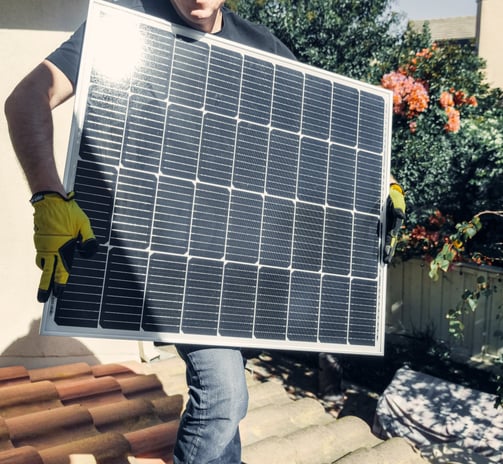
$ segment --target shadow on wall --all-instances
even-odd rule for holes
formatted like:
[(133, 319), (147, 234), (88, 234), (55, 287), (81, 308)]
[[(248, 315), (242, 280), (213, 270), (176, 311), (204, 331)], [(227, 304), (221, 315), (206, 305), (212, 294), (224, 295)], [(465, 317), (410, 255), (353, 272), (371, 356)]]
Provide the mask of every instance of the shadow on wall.
[(40, 335), (39, 330), (41, 318), (32, 321), (27, 334), (19, 338), (9, 345), (0, 355), (0, 367), (16, 365), (22, 365), (28, 369), (84, 361), (91, 365), (98, 364), (100, 361), (84, 344), (74, 338), (68, 337), (52, 336)]

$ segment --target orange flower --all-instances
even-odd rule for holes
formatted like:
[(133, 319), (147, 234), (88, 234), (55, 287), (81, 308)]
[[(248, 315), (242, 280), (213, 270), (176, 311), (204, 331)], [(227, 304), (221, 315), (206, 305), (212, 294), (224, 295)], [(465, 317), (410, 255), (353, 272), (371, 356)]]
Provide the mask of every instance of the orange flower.
[(478, 102), (475, 96), (471, 96), (466, 99), (466, 104), (467, 104), (471, 106), (476, 107), (478, 106)]
[(440, 105), (442, 108), (446, 108), (454, 105), (454, 102), (453, 97), (451, 93), (447, 91), (443, 91), (441, 94), (439, 101)]
[(435, 209), (434, 213), (429, 217), (429, 224), (435, 227), (441, 227), (448, 221), (439, 209)]
[(465, 103), (465, 95), (463, 91), (456, 91), (454, 94), (454, 101), (456, 105), (461, 105)]
[(417, 82), (415, 82), (409, 92), (408, 98), (409, 108), (409, 113), (411, 118), (416, 114), (423, 112), (427, 109), (429, 101), (429, 97), (423, 85)]
[(395, 114), (405, 115), (409, 119), (426, 110), (429, 102), (429, 96), (425, 87), (421, 82), (414, 80), (411, 76), (407, 76), (399, 72), (392, 72), (383, 76), (381, 80), (381, 85), (385, 88), (389, 89), (393, 91), (393, 101)]
[(427, 236), (427, 232), (425, 227), (420, 225), (417, 225), (412, 229), (411, 234), (411, 238), (418, 240), (421, 240), (426, 238)]
[(458, 110), (451, 106), (445, 109), (448, 118), (447, 122), (444, 126), (444, 128), (447, 132), (451, 132), (455, 133), (459, 131), (460, 127), (460, 114)]
[[(431, 58), (432, 56), (432, 54), (429, 48), (423, 48), (422, 50), (416, 53), (416, 57), (423, 57), (427, 59)], [(433, 47), (432, 48), (433, 50)]]

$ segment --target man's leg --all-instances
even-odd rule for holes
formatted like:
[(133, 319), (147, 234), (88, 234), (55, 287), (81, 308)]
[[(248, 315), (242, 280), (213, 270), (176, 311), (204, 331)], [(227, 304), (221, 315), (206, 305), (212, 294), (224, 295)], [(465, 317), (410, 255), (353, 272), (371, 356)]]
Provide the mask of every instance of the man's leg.
[(189, 399), (181, 420), (174, 452), (174, 464), (241, 464), (241, 445), (239, 435), (239, 423), (246, 414), (248, 402), (248, 392), (244, 372), (244, 362), (240, 349), (187, 345), (178, 345), (177, 349), (187, 366), (187, 381), (189, 388)]

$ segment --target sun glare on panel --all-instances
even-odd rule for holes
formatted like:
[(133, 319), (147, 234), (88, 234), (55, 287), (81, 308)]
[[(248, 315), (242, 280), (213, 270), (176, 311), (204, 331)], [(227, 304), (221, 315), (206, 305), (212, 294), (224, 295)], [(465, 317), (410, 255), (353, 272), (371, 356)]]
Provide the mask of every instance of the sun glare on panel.
[(96, 72), (108, 80), (115, 81), (121, 81), (129, 78), (134, 69), (140, 62), (144, 46), (144, 37), (140, 30), (140, 25), (135, 21), (128, 21), (123, 18), (119, 19), (111, 17), (104, 21), (100, 24), (99, 31), (95, 36), (95, 40), (93, 49), (95, 54), (93, 63), (95, 72)]

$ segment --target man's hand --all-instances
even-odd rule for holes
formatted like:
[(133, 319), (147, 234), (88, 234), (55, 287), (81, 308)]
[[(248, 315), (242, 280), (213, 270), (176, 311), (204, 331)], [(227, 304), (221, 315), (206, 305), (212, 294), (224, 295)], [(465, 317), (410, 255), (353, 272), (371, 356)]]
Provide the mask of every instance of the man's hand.
[(404, 195), (403, 191), (399, 184), (393, 182), (390, 186), (389, 198), (388, 196), (386, 215), (386, 232), (384, 248), (384, 255), (383, 259), (386, 264), (390, 263), (394, 255), (398, 239), (398, 235), (405, 219), (405, 208), (406, 210)]
[(41, 192), (33, 195), (30, 201), (35, 209), (34, 216), (34, 241), (37, 252), (36, 259), (37, 266), (42, 270), (42, 274), (37, 296), (39, 302), (47, 301), (52, 291), (57, 298), (61, 295), (68, 280), (72, 265), (75, 246), (83, 257), (88, 258), (95, 254), (98, 248), (98, 243), (92, 230), (89, 219), (76, 202), (72, 191), (66, 198), (55, 192)]

